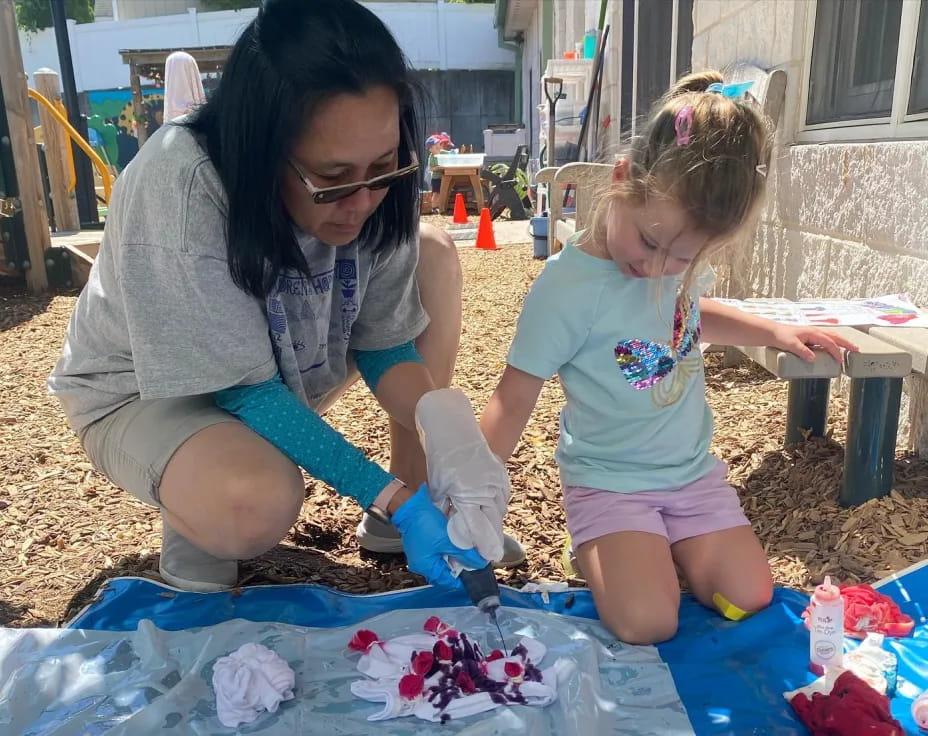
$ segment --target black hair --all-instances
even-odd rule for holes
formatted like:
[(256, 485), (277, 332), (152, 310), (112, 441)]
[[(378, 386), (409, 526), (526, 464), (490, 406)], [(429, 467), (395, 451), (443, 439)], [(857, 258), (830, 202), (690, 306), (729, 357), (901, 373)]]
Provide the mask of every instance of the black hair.
[[(268, 294), (281, 272), (292, 267), (308, 275), (308, 265), (299, 247), (281, 196), (281, 179), (292, 145), (320, 102), (342, 93), (360, 94), (373, 87), (385, 86), (395, 90), (399, 102), (402, 132), (399, 147), (399, 166), (409, 163), (418, 137), (422, 92), (411, 73), (407, 59), (380, 18), (354, 0), (265, 0), (253, 21), (245, 29), (233, 47), (219, 83), (207, 102), (195, 112), (186, 125), (201, 138), (226, 190), (228, 205), (227, 220), (228, 264), (234, 283), (245, 291), (261, 299)], [(373, 242), (375, 248), (395, 247), (415, 237), (418, 225), (420, 188), (418, 176), (407, 176), (394, 183), (376, 211), (369, 217), (360, 234), (360, 242)]]

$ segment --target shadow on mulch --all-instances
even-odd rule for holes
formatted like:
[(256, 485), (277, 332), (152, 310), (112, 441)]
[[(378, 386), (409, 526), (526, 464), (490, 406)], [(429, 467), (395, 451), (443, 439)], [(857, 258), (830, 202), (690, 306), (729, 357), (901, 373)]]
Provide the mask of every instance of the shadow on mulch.
[[(0, 626), (9, 626), (25, 619), (32, 619), (27, 606), (15, 604), (0, 599)], [(53, 625), (53, 622), (45, 620), (31, 620), (29, 626), (44, 626)]]
[(0, 332), (8, 330), (19, 325), (46, 311), (50, 303), (57, 294), (50, 292), (35, 296), (29, 295), (26, 290), (25, 283), (20, 279), (0, 275)]
[(706, 384), (708, 389), (720, 390), (749, 388), (770, 382), (773, 377), (770, 373), (745, 357), (740, 360), (735, 366), (724, 367), (724, 352), (714, 352), (705, 354), (706, 368)]
[(896, 459), (894, 466), (894, 488), (906, 498), (928, 499), (928, 458), (922, 458), (915, 454)]
[(122, 557), (115, 561), (113, 565), (100, 571), (72, 596), (65, 609), (65, 613), (60, 624), (64, 624), (75, 616), (85, 607), (96, 600), (101, 593), (105, 584), (109, 579), (119, 577), (141, 577), (159, 581), (157, 573), (158, 568), (159, 554), (139, 555), (135, 554)]
[[(358, 567), (336, 561), (322, 554), (320, 547), (302, 548), (280, 544), (257, 558), (240, 562), (239, 586), (245, 586), (321, 582), (337, 589), (350, 590), (359, 585), (370, 587), (367, 578)], [(120, 558), (111, 566), (102, 570), (76, 592), (67, 605), (61, 624), (65, 623), (98, 598), (108, 580), (117, 577), (140, 577), (162, 582), (158, 570), (160, 554), (130, 555)], [(384, 590), (404, 586), (388, 585), (392, 568), (408, 577), (403, 555), (370, 555), (384, 564)], [(26, 616), (27, 608), (10, 606), (10, 616), (5, 616), (4, 604), (0, 601), (0, 621), (7, 626)]]
[(774, 452), (768, 452), (742, 482), (739, 492), (744, 508), (770, 557), (793, 561), (807, 571), (804, 585), (815, 585), (825, 573), (837, 574), (846, 583), (868, 582), (904, 568), (926, 557), (928, 541), (928, 524), (925, 513), (928, 508), (928, 459), (910, 455), (895, 459), (893, 491), (888, 495), (850, 508), (841, 507), (839, 499), (843, 478), (844, 446), (828, 438), (814, 438)]

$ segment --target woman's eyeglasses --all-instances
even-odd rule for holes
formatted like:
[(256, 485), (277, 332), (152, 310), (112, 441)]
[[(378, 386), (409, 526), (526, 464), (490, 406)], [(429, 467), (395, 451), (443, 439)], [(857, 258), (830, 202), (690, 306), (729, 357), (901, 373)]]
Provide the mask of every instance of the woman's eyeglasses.
[(292, 158), (288, 158), (288, 162), (312, 197), (314, 204), (329, 204), (350, 196), (363, 188), (371, 190), (380, 190), (388, 187), (398, 180), (416, 172), (419, 168), (419, 161), (414, 151), (410, 146), (411, 163), (406, 166), (385, 174), (367, 180), (329, 187), (319, 188), (313, 185), (306, 174)]

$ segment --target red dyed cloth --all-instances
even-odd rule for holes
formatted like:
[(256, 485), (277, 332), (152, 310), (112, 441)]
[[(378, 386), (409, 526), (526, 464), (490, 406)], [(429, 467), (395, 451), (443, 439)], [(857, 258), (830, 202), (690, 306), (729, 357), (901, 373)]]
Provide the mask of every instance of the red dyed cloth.
[(827, 695), (815, 692), (810, 698), (804, 693), (798, 694), (789, 702), (794, 711), (813, 736), (904, 736), (903, 726), (891, 716), (889, 700), (851, 672), (846, 670), (835, 681), (831, 692)]
[[(914, 627), (914, 622), (912, 618), (902, 613), (898, 605), (890, 598), (866, 584), (842, 585), (839, 588), (845, 606), (844, 623), (845, 634), (854, 638), (863, 639), (869, 632), (880, 633), (890, 637), (904, 637), (910, 635)], [(811, 602), (802, 616), (808, 628), (812, 605)]]

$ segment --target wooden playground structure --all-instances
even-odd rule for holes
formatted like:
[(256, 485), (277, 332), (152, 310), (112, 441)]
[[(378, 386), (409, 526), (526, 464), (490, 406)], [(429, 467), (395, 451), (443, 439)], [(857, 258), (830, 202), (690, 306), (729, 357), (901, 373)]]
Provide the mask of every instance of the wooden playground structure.
[[(107, 204), (112, 190), (112, 171), (70, 122), (62, 101), (58, 73), (50, 69), (38, 69), (34, 74), (36, 90), (29, 88), (23, 64), (12, 0), (0, 0), (0, 92), (4, 105), (4, 115), (0, 116), (0, 137), (6, 150), (0, 150), (0, 233), (5, 257), (0, 260), (0, 273), (24, 276), (29, 291), (34, 294), (47, 291), (51, 274), (66, 273), (60, 280), (66, 286), (84, 284), (99, 247), (102, 231), (82, 231), (75, 195), (76, 177), (72, 143), (91, 160), (99, 177), (101, 193), (97, 197)], [(41, 126), (34, 129), (30, 98), (37, 103)], [(48, 176), (48, 202), (53, 212), (53, 219), (46, 203), (46, 192), (41, 179)], [(44, 145), (44, 161), (40, 161), (37, 142)]]
[[(28, 290), (35, 294), (48, 290), (50, 284), (77, 287), (85, 282), (102, 237), (102, 229), (82, 230), (76, 194), (75, 156), (88, 156), (95, 170), (96, 182), (92, 207), (108, 204), (116, 169), (98, 146), (96, 150), (75, 127), (63, 103), (58, 73), (48, 68), (34, 71), (35, 89), (29, 88), (18, 35), (13, 0), (0, 0), (0, 92), (5, 114), (0, 114), (0, 241), (0, 274), (25, 277)], [(122, 61), (128, 64), (135, 111), (144, 109), (140, 78), (163, 79), (166, 57), (176, 49), (121, 50)], [(227, 45), (184, 49), (204, 68), (221, 70), (230, 50)], [(37, 104), (41, 126), (35, 128), (30, 98)], [(144, 145), (147, 132), (144, 125), (138, 126), (138, 145)], [(42, 144), (44, 154), (38, 153), (37, 144)]]
[[(13, 264), (24, 272), (29, 291), (33, 293), (44, 292), (48, 287), (45, 252), (51, 247), (50, 229), (40, 177), (40, 170), (27, 88), (27, 79), (24, 71), (13, 0), (0, 0), (0, 84), (9, 130), (5, 137), (11, 153), (15, 172), (4, 169), (4, 190), (0, 195), (0, 217), (14, 222), (13, 227), (3, 232), (4, 242), (19, 235), (25, 239), (27, 259), (22, 263)], [(17, 227), (16, 222), (21, 211), (21, 221)]]

